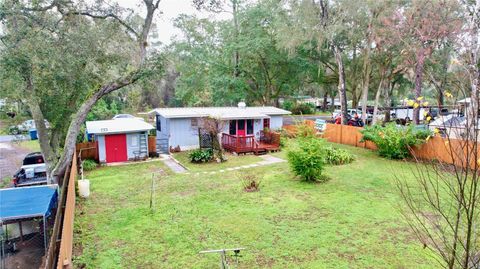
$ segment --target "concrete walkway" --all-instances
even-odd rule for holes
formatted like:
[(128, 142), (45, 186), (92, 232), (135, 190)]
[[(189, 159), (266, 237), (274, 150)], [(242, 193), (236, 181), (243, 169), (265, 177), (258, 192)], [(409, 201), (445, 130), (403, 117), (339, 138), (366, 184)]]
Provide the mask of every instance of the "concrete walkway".
[(176, 160), (171, 156), (169, 155), (163, 154), (160, 156), (163, 163), (167, 166), (175, 173), (184, 173), (188, 171)]
[(196, 172), (196, 173), (185, 172), (185, 174), (192, 174), (196, 175), (205, 174), (211, 174), (222, 173), (228, 171), (232, 171), (236, 170), (247, 169), (262, 166), (274, 164), (284, 162), (286, 162), (286, 160), (269, 155), (262, 155), (258, 157), (260, 157), (264, 160), (253, 164), (241, 166), (234, 167), (213, 171)]

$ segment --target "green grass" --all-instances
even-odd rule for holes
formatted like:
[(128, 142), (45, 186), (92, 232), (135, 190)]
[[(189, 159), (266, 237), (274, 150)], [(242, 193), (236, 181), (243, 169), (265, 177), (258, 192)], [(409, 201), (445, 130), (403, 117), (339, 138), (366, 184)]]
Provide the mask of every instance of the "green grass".
[(393, 173), (405, 172), (405, 180), (413, 180), (408, 172), (411, 164), (379, 158), (372, 152), (363, 149), (341, 146), (356, 154), (356, 159), (352, 164), (341, 166), (327, 166), (325, 173), (332, 179), (325, 183), (319, 184), (303, 183), (293, 176), (286, 163), (249, 169), (250, 173), (263, 177), (261, 191), (253, 193), (243, 192), (239, 178), (240, 172), (233, 174), (229, 173), (176, 175), (170, 174), (161, 178), (155, 184), (154, 212), (149, 209), (151, 178), (151, 172), (160, 169), (168, 170), (160, 162), (156, 162), (116, 167), (104, 167), (90, 172), (87, 176), (91, 181), (91, 197), (79, 203), (75, 221), (75, 251), (79, 256), (75, 258), (75, 267), (96, 268), (218, 268), (218, 258), (216, 254), (198, 255), (201, 250), (237, 247), (246, 247), (239, 268), (438, 268), (405, 223), (398, 210), (401, 200), (393, 184)]
[(198, 171), (213, 171), (227, 168), (240, 166), (252, 164), (263, 160), (259, 157), (254, 155), (244, 155), (236, 156), (232, 154), (226, 153), (227, 161), (222, 163), (211, 162), (209, 163), (194, 163), (190, 162), (189, 155), (190, 151), (183, 151), (185, 152), (173, 153), (174, 158), (178, 160), (182, 165), (188, 169), (193, 172)]
[(37, 140), (26, 140), (18, 143), (18, 146), (22, 148), (33, 152), (37, 152), (41, 151), (39, 141)]

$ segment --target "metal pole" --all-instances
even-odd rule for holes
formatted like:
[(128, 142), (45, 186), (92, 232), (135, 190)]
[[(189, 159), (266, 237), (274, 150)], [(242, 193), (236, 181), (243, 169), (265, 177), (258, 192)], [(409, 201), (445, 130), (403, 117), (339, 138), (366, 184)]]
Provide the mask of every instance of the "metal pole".
[(83, 148), (79, 150), (79, 155), (80, 169), (81, 178), (83, 181), (84, 177), (83, 168), (82, 156), (82, 152), (83, 150), (96, 149), (96, 147), (90, 147), (86, 148)]
[(44, 252), (46, 256), (47, 250), (47, 241), (46, 226), (46, 220), (44, 215), (43, 218), (43, 225), (44, 241)]

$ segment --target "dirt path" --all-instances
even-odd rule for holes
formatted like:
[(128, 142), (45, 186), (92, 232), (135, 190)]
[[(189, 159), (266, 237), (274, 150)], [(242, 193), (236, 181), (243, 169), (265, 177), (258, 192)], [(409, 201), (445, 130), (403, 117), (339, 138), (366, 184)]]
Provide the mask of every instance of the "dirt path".
[(22, 162), (25, 155), (29, 153), (29, 150), (20, 147), (14, 143), (10, 142), (6, 143), (0, 143), (0, 181), (6, 178), (10, 178), (18, 169), (21, 165)]

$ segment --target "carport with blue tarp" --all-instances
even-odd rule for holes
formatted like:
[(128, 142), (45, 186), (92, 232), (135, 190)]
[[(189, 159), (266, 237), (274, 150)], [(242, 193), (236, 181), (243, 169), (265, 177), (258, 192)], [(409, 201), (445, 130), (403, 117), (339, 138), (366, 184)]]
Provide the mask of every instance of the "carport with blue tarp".
[[(1, 227), (0, 232), (1, 246), (0, 253), (2, 260), (0, 264), (0, 268), (4, 268), (17, 267), (28, 259), (31, 265), (36, 262), (41, 263), (41, 258), (46, 252), (48, 244), (49, 234), (53, 227), (54, 216), (56, 212), (58, 197), (58, 185), (43, 185), (30, 187), (16, 188), (0, 189), (0, 223)], [(38, 258), (38, 261), (32, 260)]]

